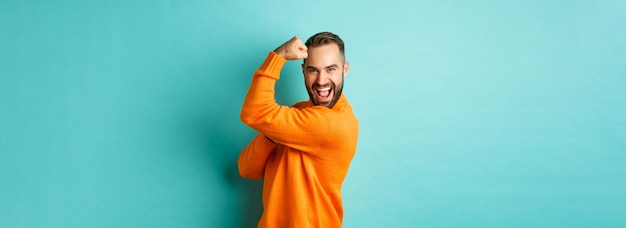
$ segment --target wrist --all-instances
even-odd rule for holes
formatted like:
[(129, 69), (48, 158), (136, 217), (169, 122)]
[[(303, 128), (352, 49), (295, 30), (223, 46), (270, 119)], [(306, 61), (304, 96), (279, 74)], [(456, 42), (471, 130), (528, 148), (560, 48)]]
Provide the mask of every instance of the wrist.
[(285, 58), (285, 56), (284, 49), (280, 48), (278, 48), (273, 51), (273, 52), (277, 54), (279, 56), (283, 58)]

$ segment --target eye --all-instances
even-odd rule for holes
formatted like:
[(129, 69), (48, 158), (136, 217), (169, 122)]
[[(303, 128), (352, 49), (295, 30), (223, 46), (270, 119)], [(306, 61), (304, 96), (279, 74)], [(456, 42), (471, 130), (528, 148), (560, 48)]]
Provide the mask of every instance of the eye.
[(316, 69), (310, 68), (308, 69), (308, 73), (315, 73), (318, 71)]
[(330, 72), (332, 72), (336, 70), (336, 68), (333, 67), (326, 69)]

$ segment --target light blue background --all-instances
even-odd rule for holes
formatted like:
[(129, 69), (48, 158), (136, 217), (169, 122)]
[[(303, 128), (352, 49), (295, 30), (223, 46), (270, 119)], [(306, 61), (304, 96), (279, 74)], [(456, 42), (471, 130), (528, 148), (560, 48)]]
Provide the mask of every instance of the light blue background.
[[(351, 67), (344, 89), (360, 121), (359, 146), (343, 188), (346, 227), (626, 227), (626, 1), (334, 1), (233, 1), (2, 1), (0, 5), (0, 227), (253, 227), (260, 215), (261, 182), (239, 178), (235, 164), (239, 152), (256, 133), (239, 122), (238, 114), (252, 75), (269, 51), (296, 34), (304, 39), (320, 31), (332, 31), (344, 38)], [(278, 86), (278, 101), (287, 105), (307, 98), (298, 62), (287, 63)]]

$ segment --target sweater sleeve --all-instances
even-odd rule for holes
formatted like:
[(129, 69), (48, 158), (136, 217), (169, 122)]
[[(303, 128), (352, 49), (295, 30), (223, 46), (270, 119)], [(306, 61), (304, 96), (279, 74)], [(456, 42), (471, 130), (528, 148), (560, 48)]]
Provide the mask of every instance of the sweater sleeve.
[(240, 175), (245, 178), (256, 179), (262, 179), (264, 176), (264, 172), (266, 161), (269, 156), (276, 145), (269, 140), (263, 135), (259, 134), (243, 149), (239, 156), (238, 161), (238, 167)]
[(264, 63), (255, 73), (247, 95), (246, 95), (240, 116), (242, 122), (278, 143), (303, 151), (315, 151), (330, 137), (332, 137), (331, 131), (333, 114), (330, 108), (319, 106), (315, 106), (302, 109), (279, 105), (275, 100), (275, 86), (276, 82), (280, 77), (280, 72), (287, 61), (274, 52), (270, 52)]

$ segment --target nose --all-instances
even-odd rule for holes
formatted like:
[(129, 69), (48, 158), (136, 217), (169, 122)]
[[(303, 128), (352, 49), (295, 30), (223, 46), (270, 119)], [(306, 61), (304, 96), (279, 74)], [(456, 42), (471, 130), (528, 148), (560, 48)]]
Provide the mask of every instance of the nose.
[(324, 85), (328, 83), (329, 81), (330, 76), (329, 73), (324, 70), (322, 70), (317, 76), (315, 82), (320, 85)]

